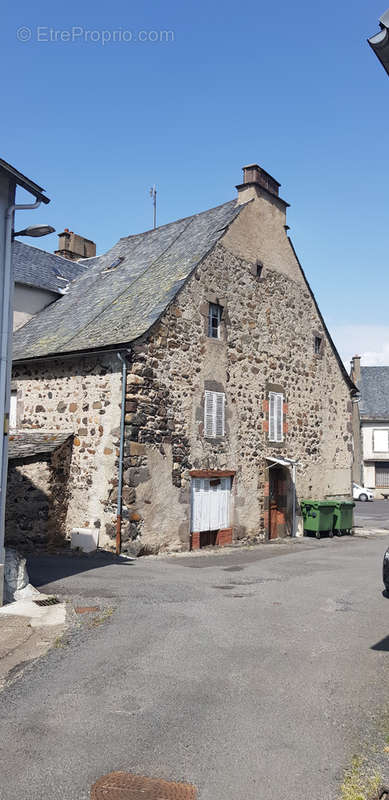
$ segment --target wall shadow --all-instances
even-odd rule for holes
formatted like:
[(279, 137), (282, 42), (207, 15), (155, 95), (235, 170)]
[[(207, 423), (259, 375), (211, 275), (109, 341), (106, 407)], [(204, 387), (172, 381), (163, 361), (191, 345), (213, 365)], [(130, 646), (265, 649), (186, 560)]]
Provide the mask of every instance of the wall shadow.
[(53, 555), (46, 553), (30, 554), (27, 559), (27, 568), (30, 580), (33, 585), (38, 588), (56, 581), (85, 572), (108, 566), (117, 565), (133, 566), (136, 561), (104, 551), (98, 551), (91, 555), (70, 554)]

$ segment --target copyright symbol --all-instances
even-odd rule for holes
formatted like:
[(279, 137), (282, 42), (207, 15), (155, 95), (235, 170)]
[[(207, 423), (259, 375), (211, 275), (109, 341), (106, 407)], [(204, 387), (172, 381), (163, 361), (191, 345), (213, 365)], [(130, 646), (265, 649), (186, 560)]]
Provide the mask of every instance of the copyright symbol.
[(18, 40), (22, 42), (26, 42), (30, 41), (32, 37), (32, 33), (31, 29), (25, 26), (21, 26), (23, 27), (18, 28), (16, 32), (16, 36)]

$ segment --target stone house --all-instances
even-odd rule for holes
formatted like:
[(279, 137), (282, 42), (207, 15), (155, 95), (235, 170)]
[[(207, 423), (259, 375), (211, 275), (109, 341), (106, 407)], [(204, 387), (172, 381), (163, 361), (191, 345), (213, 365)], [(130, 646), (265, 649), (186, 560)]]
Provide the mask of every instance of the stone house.
[[(360, 448), (359, 455), (356, 459), (359, 471), (359, 478), (355, 477), (356, 482), (375, 490), (375, 495), (378, 499), (382, 499), (382, 493), (389, 493), (389, 366), (376, 366), (364, 367), (360, 365), (360, 356), (354, 356), (351, 363), (351, 377), (360, 392), (357, 407), (359, 413), (357, 423), (360, 429)], [(355, 442), (358, 437), (354, 436)]]
[[(45, 480), (47, 537), (68, 536), (73, 527), (99, 531), (99, 545), (132, 553), (185, 550), (208, 545), (286, 536), (300, 532), (299, 499), (350, 496), (352, 453), (351, 396), (356, 392), (332, 341), (289, 238), (286, 223), (287, 204), (279, 195), (279, 183), (257, 165), (245, 167), (237, 198), (212, 209), (141, 234), (124, 237), (107, 253), (87, 260), (88, 270), (69, 286), (69, 292), (16, 331), (14, 345), (14, 379), (18, 395), (18, 436), (62, 435), (66, 452), (66, 488), (50, 499), (60, 459), (50, 466), (50, 480)], [(10, 508), (26, 466), (18, 459), (8, 486)], [(32, 497), (39, 470), (47, 471), (48, 455), (41, 464), (38, 452), (28, 477)], [(21, 529), (14, 513), (11, 527), (27, 546), (34, 546), (34, 535)], [(64, 487), (63, 471), (58, 480)]]

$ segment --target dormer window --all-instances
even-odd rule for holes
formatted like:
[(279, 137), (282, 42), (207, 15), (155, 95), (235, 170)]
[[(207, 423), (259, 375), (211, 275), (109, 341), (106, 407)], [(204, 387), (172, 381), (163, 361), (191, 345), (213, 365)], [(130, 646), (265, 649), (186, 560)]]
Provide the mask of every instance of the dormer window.
[(220, 338), (220, 325), (222, 314), (222, 308), (219, 304), (213, 303), (209, 303), (208, 324), (208, 337), (216, 339)]

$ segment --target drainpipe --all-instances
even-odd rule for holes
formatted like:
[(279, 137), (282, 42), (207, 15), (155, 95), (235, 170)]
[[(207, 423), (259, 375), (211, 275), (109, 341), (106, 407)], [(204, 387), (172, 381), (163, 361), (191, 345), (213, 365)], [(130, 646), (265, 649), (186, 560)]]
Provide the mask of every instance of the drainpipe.
[[(31, 204), (13, 204), (8, 207), (5, 216), (4, 269), (2, 283), (3, 295), (0, 299), (0, 331), (1, 335), (0, 354), (0, 423), (2, 430), (0, 430), (0, 565), (4, 563), (4, 537), (6, 497), (8, 462), (8, 429), (12, 359), (13, 297), (12, 239), (14, 215), (14, 211), (37, 209), (42, 202), (38, 200)], [(0, 574), (0, 607), (3, 601), (3, 582)]]
[(124, 443), (125, 421), (126, 386), (127, 364), (121, 353), (117, 353), (118, 358), (122, 364), (122, 395), (121, 410), (120, 433), (119, 465), (118, 480), (117, 512), (116, 527), (116, 554), (120, 556), (121, 548), (121, 524), (122, 502), (122, 489), (123, 467)]

